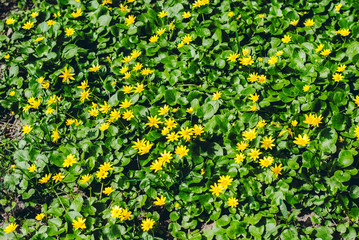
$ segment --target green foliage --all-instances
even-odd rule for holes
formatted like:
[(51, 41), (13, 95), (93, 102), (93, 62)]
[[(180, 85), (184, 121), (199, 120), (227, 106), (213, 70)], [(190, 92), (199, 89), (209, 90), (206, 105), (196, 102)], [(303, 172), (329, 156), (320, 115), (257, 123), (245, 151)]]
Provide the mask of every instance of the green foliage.
[[(358, 233), (359, 205), (358, 166), (359, 128), (358, 65), (359, 55), (357, 3), (349, 0), (338, 3), (331, 1), (228, 1), (150, 1), (80, 0), (40, 1), (34, 0), (32, 9), (13, 11), (0, 25), (0, 110), (12, 111), (22, 122), (22, 140), (1, 139), (0, 148), (1, 163), (0, 192), (1, 216), (6, 216), (0, 235), (3, 239), (55, 239), (345, 239), (355, 239)], [(19, 1), (18, 7), (23, 7), (26, 1)], [(10, 223), (19, 224), (15, 230)]]

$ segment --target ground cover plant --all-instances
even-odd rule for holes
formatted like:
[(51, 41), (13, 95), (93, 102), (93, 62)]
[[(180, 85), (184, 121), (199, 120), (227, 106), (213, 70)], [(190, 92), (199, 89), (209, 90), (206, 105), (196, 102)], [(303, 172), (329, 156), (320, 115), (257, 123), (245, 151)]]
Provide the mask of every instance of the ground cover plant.
[[(28, 1), (17, 1), (18, 7), (9, 12), (0, 23), (0, 110), (7, 123), (3, 124), (0, 145), (1, 166), (0, 177), (0, 239), (313, 239), (357, 239), (359, 211), (358, 203), (359, 89), (358, 77), (359, 43), (358, 5), (357, 1), (272, 0), (240, 1), (198, 0), (194, 1), (106, 0), (33, 0), (29, 8)], [(9, 124), (14, 128), (20, 124), (21, 136), (10, 134)]]

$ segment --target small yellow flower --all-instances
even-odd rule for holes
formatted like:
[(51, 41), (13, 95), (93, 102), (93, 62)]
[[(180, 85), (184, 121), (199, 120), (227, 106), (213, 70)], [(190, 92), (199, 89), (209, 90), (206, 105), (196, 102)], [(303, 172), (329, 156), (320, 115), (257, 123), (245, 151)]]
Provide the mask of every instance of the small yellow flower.
[(88, 70), (91, 72), (96, 72), (100, 70), (100, 65), (96, 64), (98, 65), (94, 65), (94, 63), (91, 68)]
[(63, 178), (65, 178), (65, 176), (63, 176), (61, 172), (57, 174), (52, 177), (53, 181), (54, 179), (56, 183), (57, 182), (59, 181), (62, 182)]
[(158, 17), (162, 18), (167, 16), (167, 12), (163, 11), (159, 13), (158, 16)]
[(155, 203), (154, 201), (154, 205), (159, 206), (161, 206), (165, 204), (166, 196), (165, 198), (162, 194), (160, 198), (158, 197), (157, 196)]
[(228, 17), (230, 17), (230, 18), (234, 16), (234, 13), (232, 11), (228, 13)]
[(313, 19), (307, 19), (304, 23), (305, 26), (308, 27), (312, 27), (315, 23)]
[(158, 41), (159, 36), (157, 35), (153, 35), (155, 36), (151, 36), (149, 40), (151, 43), (154, 43)]
[(193, 107), (189, 107), (191, 108), (187, 108), (186, 111), (186, 112), (191, 114), (193, 111), (194, 110)]
[(144, 230), (142, 231), (147, 231), (153, 228), (153, 226), (155, 223), (155, 221), (149, 218), (146, 218), (146, 220), (142, 220), (141, 227)]
[(35, 18), (40, 14), (37, 12), (33, 12), (32, 14), (31, 12), (31, 17), (34, 18)]
[(280, 40), (284, 43), (289, 43), (291, 40), (291, 36), (287, 35), (283, 35), (285, 36)]
[(72, 28), (66, 28), (65, 31), (65, 35), (68, 36), (72, 36), (75, 32), (76, 31)]
[(274, 56), (270, 57), (270, 59), (268, 61), (268, 63), (271, 65), (275, 65), (273, 64), (277, 63), (278, 60), (276, 56)]
[(34, 23), (34, 22), (29, 21), (25, 23), (22, 27), (24, 29), (28, 30), (32, 28)]
[(127, 26), (128, 26), (134, 23), (136, 18), (134, 15), (129, 15), (131, 16), (128, 16), (125, 20)]
[(8, 54), (4, 55), (5, 60), (6, 59), (9, 59), (10, 58), (10, 54)]
[(109, 187), (105, 188), (103, 192), (105, 194), (108, 196), (115, 190), (112, 188), (112, 186)]
[(342, 6), (342, 4), (337, 5), (335, 7), (335, 11), (338, 11), (339, 12)]
[(14, 96), (15, 95), (15, 91), (11, 91), (9, 94), (10, 96)]
[(78, 217), (78, 220), (73, 220), (72, 224), (75, 229), (76, 230), (80, 229), (84, 229), (86, 228), (85, 221), (87, 220), (80, 217)]
[(46, 23), (48, 24), (46, 25), (52, 26), (56, 24), (56, 22), (52, 20), (48, 20)]
[(217, 92), (213, 94), (213, 96), (212, 100), (217, 100), (221, 97), (222, 93), (219, 91), (217, 91)]
[(304, 86), (303, 87), (303, 91), (305, 92), (309, 91), (310, 87), (310, 85), (306, 85)]
[(294, 20), (290, 22), (290, 25), (294, 26), (298, 26), (297, 25), (299, 21), (300, 20)]
[(36, 220), (41, 221), (46, 215), (43, 213), (39, 213), (41, 214), (37, 214), (35, 218)]
[(187, 43), (185, 44), (189, 44), (192, 40), (193, 42), (192, 37), (189, 33), (187, 36), (186, 34), (186, 36), (182, 38), (182, 42)]
[(330, 49), (326, 49), (320, 52), (320, 54), (324, 56), (328, 56), (331, 52), (331, 50)]
[(39, 37), (34, 40), (36, 42), (37, 42), (41, 41), (46, 37)]
[(32, 164), (28, 169), (29, 172), (31, 173), (36, 171), (36, 165), (34, 164)]
[(189, 12), (184, 12), (182, 16), (185, 20), (186, 19), (191, 17), (191, 13), (188, 11)]
[(16, 22), (15, 21), (13, 18), (9, 18), (7, 20), (6, 18), (6, 23), (7, 25), (11, 25)]
[(15, 231), (18, 226), (19, 225), (15, 223), (11, 223), (5, 228), (4, 232), (5, 230), (5, 234), (8, 234)]
[(30, 133), (30, 132), (33, 128), (29, 125), (24, 125), (22, 128), (23, 134), (27, 134)]

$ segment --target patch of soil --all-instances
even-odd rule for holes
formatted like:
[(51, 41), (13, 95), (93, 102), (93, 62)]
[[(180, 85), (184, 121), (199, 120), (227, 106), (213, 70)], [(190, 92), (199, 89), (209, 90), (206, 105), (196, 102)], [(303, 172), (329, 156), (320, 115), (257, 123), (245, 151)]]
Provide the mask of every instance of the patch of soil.
[(0, 143), (3, 141), (1, 140), (7, 138), (19, 140), (22, 138), (21, 129), (21, 121), (20, 119), (15, 117), (13, 113), (9, 112), (5, 112), (0, 118)]

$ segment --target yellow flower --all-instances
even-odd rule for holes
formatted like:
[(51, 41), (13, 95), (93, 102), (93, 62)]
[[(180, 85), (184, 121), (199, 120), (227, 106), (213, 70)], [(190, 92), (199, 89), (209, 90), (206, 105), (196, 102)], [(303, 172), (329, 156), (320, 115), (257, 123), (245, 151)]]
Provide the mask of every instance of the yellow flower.
[(276, 176), (277, 178), (279, 174), (281, 175), (282, 166), (281, 168), (282, 164), (281, 164), (277, 166), (277, 164), (275, 164), (275, 166), (271, 168), (271, 170)]
[(252, 149), (250, 149), (250, 152), (248, 154), (250, 159), (253, 159), (255, 161), (260, 157), (258, 156), (262, 154), (262, 152), (260, 152), (260, 150), (256, 148)]
[(5, 60), (6, 59), (9, 59), (10, 58), (10, 54), (8, 54), (4, 55)]
[(39, 180), (39, 183), (42, 184), (46, 183), (50, 180), (51, 176), (51, 173), (50, 173), (48, 174), (47, 174)]
[(187, 108), (186, 111), (186, 112), (190, 114), (194, 111), (193, 107), (189, 107), (191, 108)]
[(297, 25), (299, 21), (300, 20), (294, 20), (289, 23), (293, 26), (297, 26)]
[(63, 176), (61, 172), (57, 174), (52, 177), (53, 180), (55, 180), (55, 182), (59, 182), (58, 181), (62, 182), (62, 181), (65, 176)]
[(162, 28), (158, 30), (157, 29), (156, 33), (159, 37), (160, 36), (165, 33), (166, 29), (164, 28)]
[(89, 93), (90, 89), (85, 90), (87, 91), (82, 91), (79, 96), (80, 96), (80, 100), (83, 104), (85, 100), (89, 100), (89, 97), (91, 93), (90, 91)]
[(257, 134), (255, 129), (249, 129), (247, 132), (247, 130), (242, 134), (245, 140), (248, 141), (248, 140), (251, 141), (256, 138), (256, 134)]
[(121, 62), (126, 63), (130, 62), (132, 60), (132, 56), (126, 56), (128, 57), (123, 57), (123, 60), (122, 58)]
[(126, 18), (125, 19), (126, 25), (129, 26), (129, 25), (134, 23), (136, 18), (134, 15), (130, 15)]
[(182, 145), (178, 146), (177, 145), (175, 152), (175, 153), (179, 155), (180, 159), (181, 158), (185, 156), (188, 155), (189, 150), (186, 146)]
[(108, 129), (110, 125), (109, 123), (102, 123), (100, 127), (98, 128), (102, 131), (104, 131)]
[(72, 36), (75, 32), (76, 31), (72, 28), (66, 28), (65, 31), (66, 36)]
[(340, 11), (340, 10), (342, 6), (342, 4), (337, 5), (335, 7), (335, 11)]
[(230, 18), (234, 16), (234, 13), (232, 11), (227, 14), (229, 16), (227, 17), (231, 17)]
[(261, 147), (265, 149), (266, 151), (268, 148), (272, 150), (272, 147), (276, 145), (275, 144), (271, 144), (276, 140), (271, 138), (273, 137), (269, 136), (270, 137), (266, 136), (265, 136), (261, 142), (262, 143)]
[(32, 164), (28, 169), (29, 172), (31, 173), (36, 171), (36, 165), (34, 164)]
[(162, 11), (162, 13), (161, 11), (158, 15), (158, 17), (162, 18), (166, 16), (167, 16), (167, 12)]
[(239, 59), (241, 64), (245, 66), (250, 65), (251, 65), (255, 62), (254, 61), (251, 56), (247, 57), (244, 57)]
[(196, 123), (192, 129), (192, 132), (197, 136), (202, 135), (200, 134), (204, 133), (204, 129), (203, 131), (204, 127), (202, 125), (198, 125)]
[(41, 214), (37, 214), (35, 218), (36, 220), (41, 221), (46, 215), (43, 213), (39, 213)]
[(280, 56), (283, 55), (284, 52), (281, 50), (276, 52), (276, 56)]
[(238, 154), (236, 154), (235, 163), (238, 164), (241, 162), (243, 162), (245, 158), (245, 155), (242, 153)]
[(182, 16), (185, 20), (186, 19), (191, 17), (191, 13), (188, 11), (189, 12), (184, 12)]
[(10, 223), (5, 229), (5, 234), (8, 234), (15, 231), (18, 226), (18, 224), (14, 223)]
[(96, 64), (98, 65), (94, 65), (94, 63), (91, 68), (88, 70), (91, 72), (96, 72), (100, 70), (100, 65)]
[(141, 74), (146, 76), (153, 73), (155, 71), (148, 68), (146, 68), (142, 70), (141, 73)]
[(189, 33), (187, 36), (186, 34), (186, 36), (182, 38), (182, 42), (187, 43), (185, 44), (189, 44), (192, 40), (193, 42), (192, 37)]
[(165, 198), (162, 194), (160, 198), (158, 197), (157, 196), (155, 203), (154, 201), (154, 205), (159, 206), (161, 206), (165, 204), (166, 196)]
[(80, 229), (84, 229), (86, 228), (85, 221), (87, 220), (80, 217), (78, 217), (78, 220), (74, 220), (73, 219), (72, 224), (75, 229), (76, 230)]
[(348, 66), (344, 65), (339, 65), (337, 68), (336, 72), (343, 72), (346, 68)]
[(256, 92), (255, 94), (249, 94), (251, 95), (247, 98), (250, 100), (252, 100), (253, 103), (257, 102), (259, 99), (259, 94), (258, 96)]
[(90, 179), (91, 179), (92, 175), (88, 174), (83, 176), (82, 175), (80, 183), (83, 184), (87, 183)]
[(153, 43), (157, 42), (159, 37), (157, 36), (159, 35), (153, 35), (155, 36), (151, 36), (149, 40), (152, 44)]
[(339, 81), (343, 80), (343, 78), (342, 74), (334, 73), (336, 74), (333, 74), (332, 78), (333, 78), (335, 82), (339, 82)]
[(341, 35), (342, 36), (348, 36), (350, 34), (350, 30), (348, 29), (341, 29), (337, 31), (336, 32), (336, 33)]
[(274, 64), (278, 62), (276, 61), (278, 61), (276, 56), (274, 56), (270, 57), (270, 59), (268, 61), (268, 62), (270, 65), (274, 65)]
[(295, 141), (292, 141), (296, 144), (302, 146), (306, 146), (310, 141), (310, 140), (307, 134), (304, 134), (302, 137), (299, 133), (298, 137), (295, 137)]
[(318, 52), (322, 51), (322, 50), (324, 46), (324, 44), (320, 44), (320, 46), (319, 44), (315, 51)]
[(15, 91), (11, 91), (9, 94), (10, 96), (14, 96), (15, 95)]
[(126, 110), (123, 114), (123, 119), (128, 120), (126, 121), (130, 121), (134, 116), (132, 111), (130, 110)]
[(46, 25), (52, 26), (56, 24), (56, 22), (52, 20), (48, 20), (46, 23), (48, 24)]
[(155, 221), (149, 218), (146, 218), (146, 220), (142, 220), (141, 227), (143, 231), (147, 231), (153, 228), (153, 226), (155, 223)]
[(25, 23), (22, 27), (24, 29), (28, 30), (32, 28), (34, 23), (34, 22), (29, 21)]
[(227, 201), (229, 207), (235, 208), (239, 203), (238, 204), (238, 199), (237, 199), (233, 197), (231, 199), (230, 197)]
[(111, 186), (106, 188), (103, 190), (103, 193), (107, 195), (108, 196), (115, 190), (111, 187), (113, 186)]
[(179, 136), (177, 133), (171, 132), (173, 133), (168, 134), (166, 137), (167, 141), (169, 142), (173, 142), (178, 140)]
[(108, 162), (103, 163), (101, 166), (100, 164), (99, 170), (102, 171), (106, 172), (112, 170), (113, 170), (112, 165)]
[(39, 37), (34, 40), (36, 42), (37, 42), (41, 41), (46, 37)]
[(168, 105), (164, 105), (164, 107), (161, 107), (159, 111), (158, 110), (159, 114), (159, 115), (163, 115), (167, 114), (169, 110), (170, 110)]
[(30, 133), (30, 132), (33, 128), (29, 125), (24, 125), (22, 128), (23, 134), (27, 134)]
[(212, 100), (217, 100), (221, 97), (222, 93), (219, 91), (217, 91), (217, 92), (213, 94), (213, 96)]
[(9, 18), (7, 20), (6, 18), (6, 23), (7, 25), (11, 25), (16, 22), (15, 21), (13, 18)]
[[(140, 56), (141, 54), (141, 52), (135, 49), (131, 52), (131, 57), (134, 58), (136, 58)], [(137, 64), (139, 64), (138, 62)]]
[(181, 137), (187, 141), (191, 141), (190, 140), (191, 137), (189, 136), (193, 135), (192, 130), (187, 127), (184, 129), (185, 128), (180, 128), (182, 129), (178, 132)]
[(10, 166), (14, 172), (16, 165), (12, 165)]
[(263, 120), (258, 121), (257, 126), (259, 128), (260, 128), (264, 127), (267, 123), (266, 124), (265, 120), (261, 119)]
[(83, 13), (81, 9), (79, 8), (78, 7), (76, 12), (72, 12), (71, 15), (76, 18), (82, 16)]
[(120, 4), (120, 8), (119, 6), (120, 10), (120, 11), (124, 11), (129, 12), (132, 10), (128, 9), (128, 6), (126, 5)]
[(97, 171), (96, 173), (96, 177), (100, 179), (105, 179), (108, 175), (109, 173), (106, 171)]
[(152, 116), (148, 117), (147, 117), (149, 121), (149, 122), (144, 125), (147, 125), (151, 127), (153, 127), (153, 126), (157, 128), (159, 128), (158, 124), (161, 123), (162, 123), (158, 117), (157, 119), (157, 115), (153, 117)]
[(234, 180), (228, 175), (224, 176), (223, 174), (218, 181), (218, 184), (222, 186), (225, 189), (229, 188), (227, 187), (231, 185), (231, 182)]
[(248, 147), (248, 143), (247, 143), (243, 141), (239, 142), (241, 143), (237, 143), (236, 148), (237, 150), (242, 152)]
[(233, 62), (237, 61), (236, 60), (239, 56), (239, 54), (235, 53), (230, 54), (227, 58), (227, 61)]
[(223, 188), (224, 189), (222, 185), (219, 184), (218, 186), (217, 183), (214, 183), (211, 187), (210, 185), (210, 190), (212, 193), (212, 195), (216, 195), (218, 197), (220, 193), (222, 193)]
[(284, 43), (289, 43), (291, 40), (291, 36), (287, 35), (283, 35), (285, 36), (280, 40)]
[(70, 167), (77, 162), (77, 160), (74, 154), (69, 154), (66, 159), (65, 159), (63, 163), (63, 167)]
[(157, 160), (153, 162), (150, 167), (151, 170), (155, 170), (155, 173), (160, 170), (162, 170), (162, 168), (163, 162), (158, 160)]
[(111, 211), (111, 217), (115, 218), (119, 218), (121, 216), (124, 209), (116, 205), (116, 206), (113, 207)]
[(31, 17), (34, 18), (35, 18), (40, 14), (37, 12), (33, 12), (32, 14), (31, 12)]
[(293, 120), (291, 123), (291, 124), (293, 127), (297, 126), (298, 122), (297, 120)]
[(69, 79), (74, 80), (75, 78), (71, 76), (76, 75), (72, 73), (71, 72), (71, 66), (68, 70), (67, 67), (64, 67), (64, 71), (61, 71), (62, 75), (58, 76), (62, 78), (63, 78), (62, 81), (63, 82), (67, 82), (68, 85), (69, 83)]
[(122, 91), (126, 94), (127, 94), (131, 93), (132, 89), (132, 86), (126, 86), (124, 85), (122, 89)]
[(326, 49), (320, 52), (320, 54), (324, 56), (328, 56), (331, 52), (331, 50), (330, 49)]
[(304, 24), (306, 27), (310, 27), (314, 25), (315, 23), (313, 19), (307, 19), (304, 23)]
[(309, 91), (310, 87), (310, 85), (306, 85), (304, 86), (303, 87), (303, 91), (305, 92)]
[(270, 166), (273, 162), (274, 161), (273, 157), (269, 156), (267, 157), (263, 157), (263, 159), (260, 159), (260, 165), (262, 168)]

